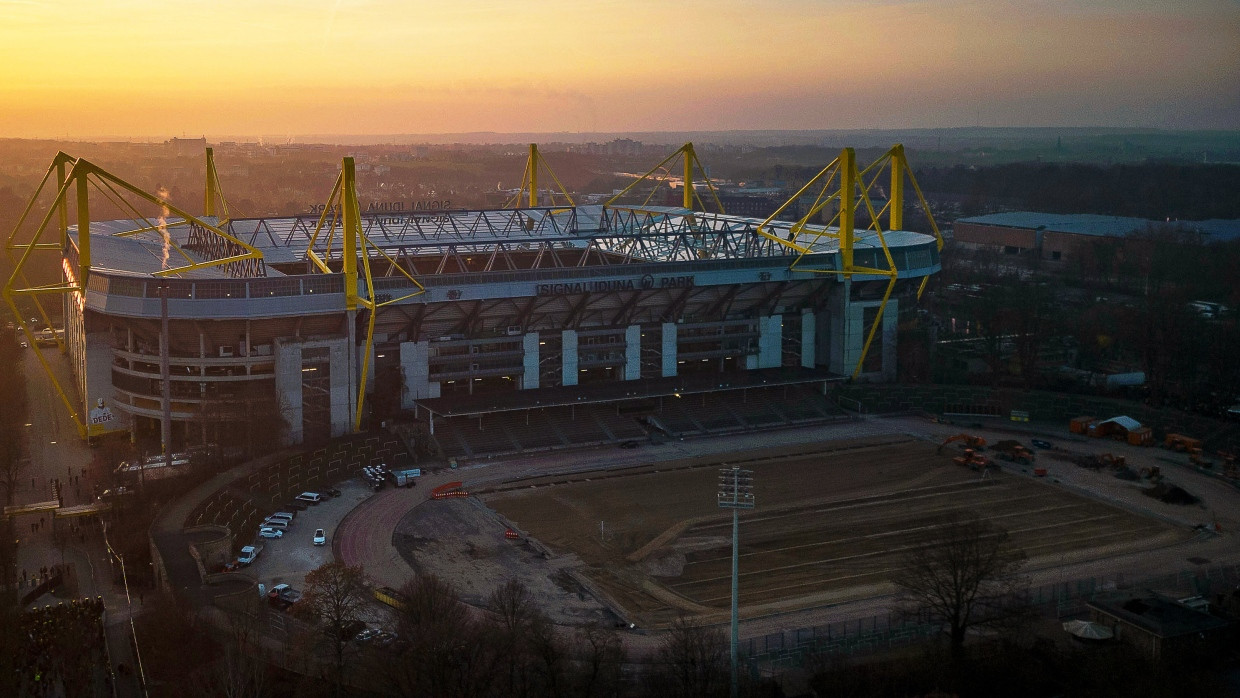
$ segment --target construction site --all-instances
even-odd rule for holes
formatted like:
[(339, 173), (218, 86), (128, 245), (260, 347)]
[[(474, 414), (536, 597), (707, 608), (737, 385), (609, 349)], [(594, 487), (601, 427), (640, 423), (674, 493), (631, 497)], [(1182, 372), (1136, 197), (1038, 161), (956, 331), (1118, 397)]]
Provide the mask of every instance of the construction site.
[[(499, 517), (461, 502), (425, 503), (401, 527), (420, 542), (401, 553), (418, 571), (435, 573), (462, 585), (466, 596), (481, 602), (489, 585), (518, 574), (553, 606), (563, 603), (578, 607), (567, 619), (589, 617), (578, 596), (591, 596), (626, 623), (657, 629), (684, 615), (714, 622), (725, 620), (730, 602), (730, 515), (715, 505), (718, 470), (736, 465), (752, 469), (757, 508), (740, 516), (740, 607), (742, 618), (756, 618), (868, 599), (895, 591), (888, 580), (919, 531), (953, 511), (971, 511), (1008, 529), (1015, 545), (1025, 551), (1030, 569), (1051, 568), (1164, 548), (1191, 540), (1199, 531), (1137, 505), (1130, 492), (1110, 493), (1109, 488), (1133, 485), (1119, 480), (1064, 487), (1059, 475), (1069, 479), (1064, 464), (1044, 455), (1040, 462), (1009, 461), (992, 447), (984, 451), (909, 433), (897, 423), (869, 436), (848, 439), (849, 424), (830, 427), (840, 438), (793, 446), (768, 447), (665, 460), (651, 448), (639, 465), (515, 479), (480, 480), (468, 490)], [(427, 535), (432, 524), (446, 536)]]

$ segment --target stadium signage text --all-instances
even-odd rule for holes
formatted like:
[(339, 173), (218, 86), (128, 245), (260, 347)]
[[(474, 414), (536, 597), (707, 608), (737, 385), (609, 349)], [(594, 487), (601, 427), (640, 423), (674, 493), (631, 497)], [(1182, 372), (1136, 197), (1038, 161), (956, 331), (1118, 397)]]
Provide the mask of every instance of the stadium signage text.
[(536, 284), (536, 295), (543, 296), (570, 295), (585, 293), (602, 293), (657, 288), (663, 289), (678, 288), (690, 288), (695, 286), (695, 277), (691, 275), (651, 279), (647, 276), (640, 279), (625, 279), (543, 284)]

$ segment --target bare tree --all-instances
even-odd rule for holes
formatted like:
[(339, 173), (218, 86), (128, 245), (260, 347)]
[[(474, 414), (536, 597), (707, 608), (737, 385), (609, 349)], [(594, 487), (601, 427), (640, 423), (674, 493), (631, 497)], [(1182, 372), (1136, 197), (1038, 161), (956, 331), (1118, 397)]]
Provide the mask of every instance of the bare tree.
[(535, 693), (530, 694), (558, 698), (566, 694), (569, 688), (567, 680), (569, 653), (555, 626), (548, 617), (539, 612), (535, 615), (530, 624), (527, 645), (531, 658), (529, 665), (531, 673), (536, 680)]
[(333, 653), (335, 674), (333, 681), (337, 694), (342, 690), (345, 668), (345, 651), (349, 638), (344, 629), (360, 621), (366, 602), (366, 592), (363, 569), (359, 566), (348, 566), (332, 560), (307, 574), (303, 598), (297, 606), (299, 615), (310, 619), (322, 633)]
[(256, 619), (249, 615), (234, 614), (229, 617), (227, 636), (223, 641), (220, 655), (212, 665), (202, 688), (203, 696), (222, 696), (226, 698), (262, 698), (270, 693), (266, 682), (267, 664), (262, 657), (262, 634), (256, 626)]
[(1007, 622), (1019, 615), (1018, 592), (1026, 581), (1018, 574), (1025, 561), (1024, 552), (1011, 544), (1006, 530), (970, 512), (954, 512), (929, 527), (914, 541), (892, 581), (900, 588), (903, 599), (910, 607), (948, 625), (953, 660), (962, 659), (965, 638), (971, 628)]
[(388, 662), (385, 673), (393, 689), (401, 695), (416, 696), (476, 696), (489, 694), (499, 672), (498, 658), (501, 653), (489, 626), (476, 622), (451, 586), (433, 575), (412, 578), (400, 591), (403, 603), (398, 616), (398, 633), (409, 643), (398, 656)]
[(526, 641), (529, 637), (536, 610), (533, 605), (533, 599), (527, 588), (518, 579), (512, 578), (496, 589), (489, 597), (487, 606), (495, 615), (494, 620), (496, 641), (499, 648), (499, 660), (506, 675), (508, 695), (524, 694), (530, 673), (524, 670), (527, 651)]
[(21, 363), (16, 341), (10, 333), (0, 338), (0, 393), (5, 396), (0, 402), (0, 485), (4, 490), (4, 503), (13, 504), (16, 489), (24, 466), (22, 455), (24, 448), (24, 424), (27, 414), (26, 387), (24, 378), (19, 372)]
[(625, 660), (625, 650), (615, 631), (597, 624), (591, 624), (579, 629), (576, 634), (576, 646), (579, 652), (576, 693), (583, 696), (618, 696), (622, 683), (622, 666)]
[(729, 652), (727, 640), (720, 628), (698, 625), (682, 617), (673, 623), (658, 650), (658, 658), (663, 663), (667, 693), (686, 698), (694, 698), (724, 694), (728, 691)]

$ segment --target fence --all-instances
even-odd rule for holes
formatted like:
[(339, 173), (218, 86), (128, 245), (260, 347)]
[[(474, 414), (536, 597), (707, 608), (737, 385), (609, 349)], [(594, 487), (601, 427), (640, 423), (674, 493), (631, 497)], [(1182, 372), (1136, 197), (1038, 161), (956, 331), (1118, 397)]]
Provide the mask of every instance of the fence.
[[(840, 656), (869, 653), (914, 644), (941, 635), (944, 626), (925, 617), (909, 618), (899, 614), (888, 614), (771, 634), (742, 642), (741, 651), (753, 671), (759, 664), (769, 669), (803, 665), (808, 658), (828, 655)], [(1089, 601), (1099, 594), (1132, 589), (1147, 589), (1174, 595), (1208, 595), (1240, 586), (1240, 565), (1204, 565), (1194, 568), (1157, 576), (1129, 578), (1122, 574), (1095, 576), (1029, 588), (1026, 601), (1044, 615), (1061, 618), (1085, 612)]]

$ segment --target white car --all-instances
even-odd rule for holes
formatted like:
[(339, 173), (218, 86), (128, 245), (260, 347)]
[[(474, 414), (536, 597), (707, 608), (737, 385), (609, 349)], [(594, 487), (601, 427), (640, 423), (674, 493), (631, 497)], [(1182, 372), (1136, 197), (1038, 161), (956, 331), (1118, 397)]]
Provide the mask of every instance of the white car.
[(284, 532), (280, 529), (268, 527), (261, 527), (259, 531), (258, 535), (263, 538), (277, 539), (282, 537)]
[(325, 545), (326, 539), (325, 533), (324, 529), (318, 528), (315, 532), (313, 538), (313, 544), (317, 546)]

